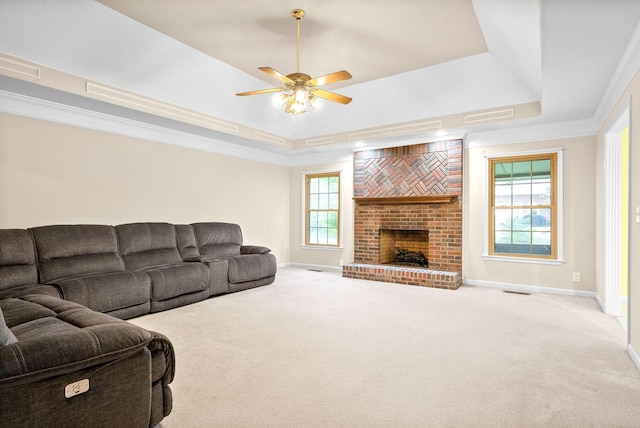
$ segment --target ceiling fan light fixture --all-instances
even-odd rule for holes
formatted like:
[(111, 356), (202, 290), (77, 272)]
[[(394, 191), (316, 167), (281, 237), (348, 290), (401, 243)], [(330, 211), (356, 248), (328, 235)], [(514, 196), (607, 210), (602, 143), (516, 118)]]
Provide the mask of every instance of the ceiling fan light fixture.
[(309, 95), (308, 100), (309, 104), (313, 110), (317, 110), (321, 107), (323, 103), (321, 99), (320, 98)]
[(306, 88), (302, 85), (296, 85), (294, 88), (293, 96), (298, 103), (303, 103), (303, 105), (305, 101), (308, 97), (308, 94)]
[(306, 106), (304, 102), (300, 102), (296, 100), (294, 100), (291, 106), (287, 112), (292, 114), (295, 115), (299, 115), (303, 114), (307, 112), (307, 110)]
[(320, 98), (347, 105), (352, 99), (348, 97), (324, 90), (319, 89), (316, 87), (352, 78), (351, 74), (345, 70), (314, 78), (300, 71), (300, 20), (306, 15), (302, 9), (294, 9), (291, 15), (297, 22), (297, 72), (285, 75), (270, 67), (259, 67), (260, 70), (281, 81), (285, 86), (239, 93), (235, 95), (243, 96), (279, 92), (286, 91), (286, 93), (273, 97), (273, 103), (279, 107), (286, 104), (285, 112), (297, 115), (307, 112), (307, 104), (314, 110), (318, 109), (322, 103)]

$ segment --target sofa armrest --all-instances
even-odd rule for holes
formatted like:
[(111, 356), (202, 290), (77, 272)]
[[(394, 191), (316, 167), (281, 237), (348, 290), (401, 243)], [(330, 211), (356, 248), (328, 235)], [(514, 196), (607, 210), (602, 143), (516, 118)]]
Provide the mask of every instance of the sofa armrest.
[[(152, 354), (152, 383), (160, 379), (165, 386), (173, 381), (175, 373), (175, 355), (172, 343), (170, 341), (167, 337), (160, 333), (153, 331), (149, 331), (152, 337), (151, 342), (146, 346)], [(157, 357), (159, 361), (155, 361)]]
[(244, 245), (246, 246), (241, 246), (240, 250), (241, 254), (266, 254), (270, 253), (271, 249), (268, 248), (263, 246), (249, 245)]

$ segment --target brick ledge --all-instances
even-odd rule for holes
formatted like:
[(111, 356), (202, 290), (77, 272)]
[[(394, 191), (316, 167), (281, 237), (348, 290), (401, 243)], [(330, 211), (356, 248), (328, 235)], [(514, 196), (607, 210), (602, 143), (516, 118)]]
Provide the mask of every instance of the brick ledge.
[(388, 265), (379, 265), (352, 263), (343, 266), (343, 277), (411, 285), (456, 290), (462, 283), (462, 276), (460, 272), (442, 271), (423, 268)]

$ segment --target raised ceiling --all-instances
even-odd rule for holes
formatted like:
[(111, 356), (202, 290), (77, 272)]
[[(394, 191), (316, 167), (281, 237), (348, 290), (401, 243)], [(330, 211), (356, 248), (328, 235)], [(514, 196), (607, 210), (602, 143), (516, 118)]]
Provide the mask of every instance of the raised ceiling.
[[(591, 119), (595, 114), (640, 20), (640, 2), (633, 0), (404, 0), (394, 1), (287, 0), (230, 2), (201, 0), (50, 0), (3, 0), (0, 4), (0, 52), (9, 66), (3, 67), (0, 59), (0, 89), (42, 98), (158, 124), (240, 146), (288, 155), (329, 150), (362, 141), (369, 143), (401, 144), (408, 139), (431, 139), (438, 130), (460, 135), (476, 131)], [(269, 95), (236, 98), (235, 93), (275, 86), (278, 82), (256, 69), (268, 65), (286, 74), (295, 71), (296, 43), (295, 22), (290, 14), (293, 8), (303, 8), (307, 13), (301, 24), (301, 71), (315, 77), (346, 68), (354, 78), (325, 87), (355, 99), (349, 106), (326, 102), (322, 109), (296, 118), (273, 106)], [(37, 78), (20, 73), (19, 67), (33, 67), (40, 73)], [(95, 100), (123, 107), (127, 110), (112, 110)], [(55, 94), (37, 88), (57, 89)]]
[(350, 81), (338, 83), (334, 87), (357, 84), (439, 64), (486, 52), (487, 47), (471, 0), (457, 0), (453, 1), (429, 0), (393, 2), (385, 1), (282, 1), (244, 0), (240, 2), (189, 0), (99, 0), (104, 4), (142, 23), (272, 85), (276, 82), (257, 70), (257, 66), (270, 66), (286, 74), (296, 71), (296, 23), (290, 14), (294, 7), (304, 8), (305, 16), (301, 21), (301, 71), (316, 77), (346, 68), (354, 76)]

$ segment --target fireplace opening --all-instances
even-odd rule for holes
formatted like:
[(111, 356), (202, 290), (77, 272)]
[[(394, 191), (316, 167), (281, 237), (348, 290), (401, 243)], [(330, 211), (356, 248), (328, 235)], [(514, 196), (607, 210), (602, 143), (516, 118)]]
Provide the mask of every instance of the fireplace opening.
[(384, 229), (379, 229), (380, 239), (380, 250), (379, 259), (381, 264), (399, 265), (401, 266), (428, 267), (428, 231), (424, 230)]

